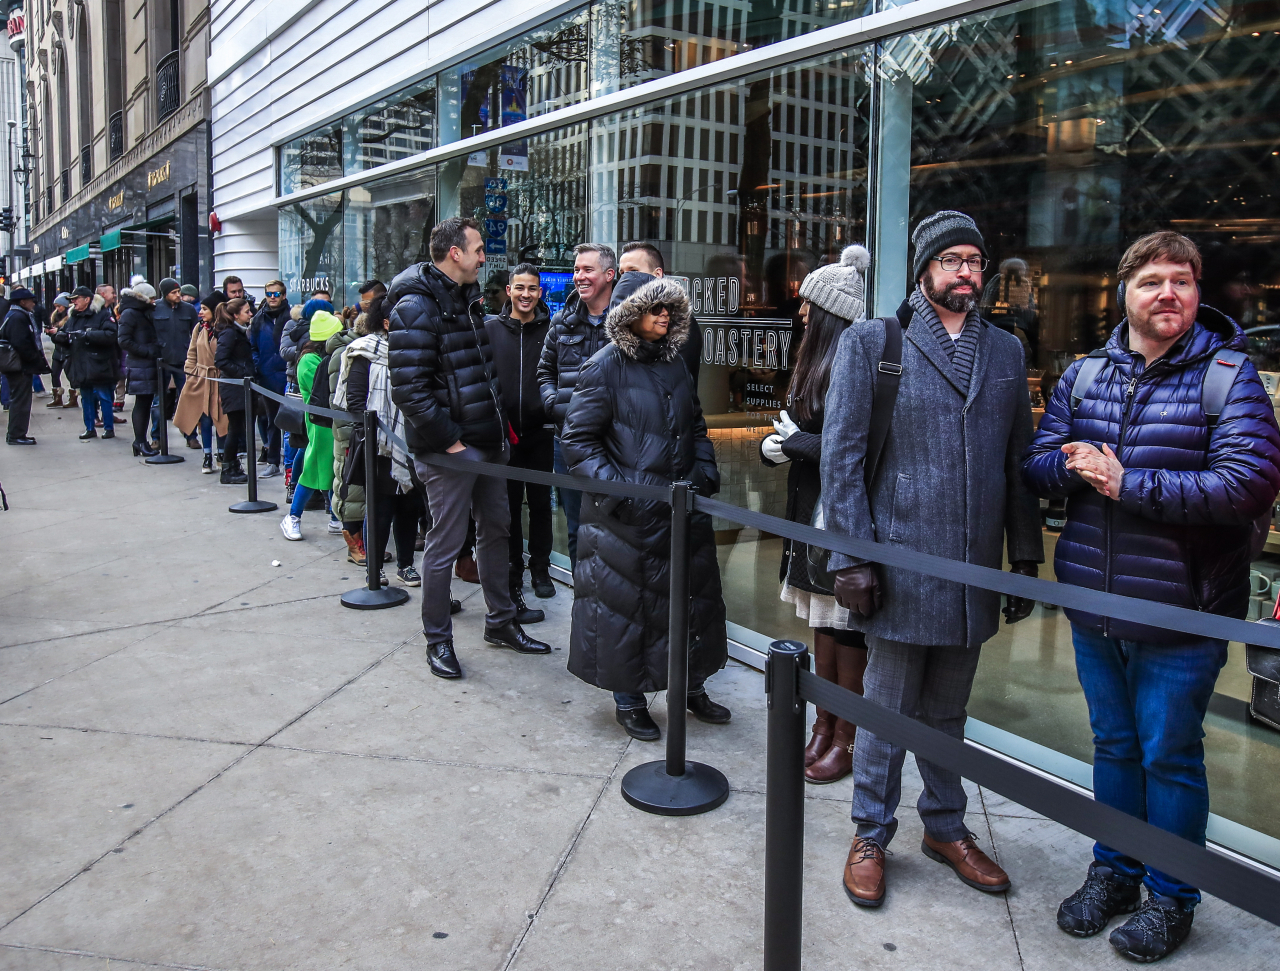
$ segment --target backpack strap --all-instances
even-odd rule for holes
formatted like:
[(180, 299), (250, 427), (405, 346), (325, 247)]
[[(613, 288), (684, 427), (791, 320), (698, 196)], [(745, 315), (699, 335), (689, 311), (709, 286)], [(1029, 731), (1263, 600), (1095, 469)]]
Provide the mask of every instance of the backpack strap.
[(1109, 359), (1104, 348), (1092, 351), (1084, 360), (1076, 375), (1072, 386), (1070, 400), (1070, 411), (1073, 416), (1081, 401), (1088, 396), (1089, 391)]
[(1202, 406), (1209, 428), (1215, 427), (1223, 409), (1229, 391), (1240, 372), (1242, 364), (1248, 359), (1246, 353), (1236, 350), (1220, 350), (1214, 355), (1203, 377), (1202, 390)]
[(868, 489), (874, 482), (887, 438), (897, 397), (902, 370), (902, 324), (896, 315), (879, 319), (885, 330), (885, 342), (881, 359), (878, 363), (875, 389), (873, 397), (864, 467), (865, 481)]

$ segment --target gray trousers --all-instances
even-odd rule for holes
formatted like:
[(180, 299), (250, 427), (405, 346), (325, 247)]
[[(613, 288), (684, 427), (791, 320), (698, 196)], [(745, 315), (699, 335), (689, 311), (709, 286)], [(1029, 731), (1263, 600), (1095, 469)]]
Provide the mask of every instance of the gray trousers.
[[(864, 678), (864, 697), (888, 709), (909, 716), (956, 739), (963, 739), (967, 716), (966, 707), (981, 652), (977, 648), (921, 646), (868, 636), (869, 659)], [(899, 826), (895, 814), (901, 798), (901, 773), (906, 751), (860, 728), (856, 736), (853, 764), (855, 787), (851, 814), (859, 836), (869, 837), (886, 848)], [(959, 774), (917, 756), (917, 763), (924, 787), (916, 805), (928, 834), (937, 840), (949, 842), (965, 838), (970, 832), (964, 821), (967, 799)]]
[[(416, 474), (426, 489), (432, 525), (425, 538), (422, 566), (422, 613), (424, 634), (429, 645), (451, 639), (450, 590), (454, 565), (467, 533), (469, 517), (474, 517), (477, 526), (476, 563), (487, 607), (486, 625), (494, 628), (514, 619), (516, 612), (509, 585), (508, 540), (510, 528), (510, 508), (505, 479), (433, 466), (415, 460)], [(485, 452), (467, 445), (463, 452), (454, 453), (457, 458), (498, 463), (506, 463), (506, 452)]]

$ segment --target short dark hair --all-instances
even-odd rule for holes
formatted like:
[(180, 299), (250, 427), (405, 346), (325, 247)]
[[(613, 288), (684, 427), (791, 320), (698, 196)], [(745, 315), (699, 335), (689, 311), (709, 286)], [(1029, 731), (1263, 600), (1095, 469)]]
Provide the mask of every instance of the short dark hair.
[(380, 281), (375, 278), (361, 284), (358, 289), (358, 293), (362, 296), (367, 293), (375, 289), (380, 288), (385, 291), (387, 287)]
[(239, 284), (243, 287), (243, 282), (240, 277), (233, 275), (229, 275), (224, 277), (222, 289), (225, 291), (229, 284)]
[(317, 297), (317, 295), (322, 294), (327, 298), (331, 298), (331, 291), (325, 288), (318, 288), (313, 290), (311, 295), (313, 299)]
[(510, 272), (511, 279), (518, 275), (533, 275), (540, 280), (540, 271), (538, 267), (531, 263), (526, 262), (516, 265)]
[(651, 268), (661, 270), (665, 273), (665, 264), (661, 251), (651, 243), (643, 241), (634, 241), (624, 244), (621, 250), (622, 255), (638, 251), (645, 253)]
[(459, 217), (451, 217), (436, 225), (431, 231), (429, 243), (430, 256), (433, 262), (440, 263), (446, 259), (451, 248), (456, 247), (463, 250), (466, 245), (465, 231), (469, 228), (481, 234), (481, 227), (474, 219)]
[(1166, 230), (1146, 235), (1136, 241), (1125, 251), (1118, 268), (1118, 275), (1122, 283), (1126, 283), (1140, 268), (1152, 262), (1160, 260), (1178, 264), (1189, 264), (1192, 268), (1194, 280), (1199, 281), (1202, 269), (1202, 259), (1198, 248), (1192, 240), (1174, 231)]

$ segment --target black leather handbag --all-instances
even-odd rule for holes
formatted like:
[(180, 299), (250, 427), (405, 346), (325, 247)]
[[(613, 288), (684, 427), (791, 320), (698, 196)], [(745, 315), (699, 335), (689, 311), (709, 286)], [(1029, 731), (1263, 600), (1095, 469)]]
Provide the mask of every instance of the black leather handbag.
[[(1250, 715), (1256, 720), (1274, 729), (1280, 730), (1280, 650), (1258, 645), (1246, 645), (1246, 663), (1248, 672), (1252, 677), (1252, 687), (1249, 707)], [(1280, 627), (1280, 619), (1263, 617), (1257, 623)], [(1280, 603), (1276, 608), (1280, 612)]]
[(302, 395), (289, 392), (285, 396), (285, 402), (281, 404), (277, 411), (274, 421), (277, 428), (284, 432), (295, 434), (305, 433), (306, 429)]

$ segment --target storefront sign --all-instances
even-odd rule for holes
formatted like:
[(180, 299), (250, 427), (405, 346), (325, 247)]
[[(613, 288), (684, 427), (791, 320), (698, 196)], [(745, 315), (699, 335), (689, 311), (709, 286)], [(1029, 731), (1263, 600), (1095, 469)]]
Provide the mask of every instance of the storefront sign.
[(122, 189), (116, 194), (108, 197), (107, 204), (109, 210), (115, 210), (123, 207), (124, 203), (124, 190)]
[(25, 41), (25, 20), (22, 12), (16, 11), (9, 18), (7, 24), (8, 41), (11, 49), (16, 52), (23, 48)]
[(169, 180), (171, 171), (171, 162), (166, 162), (163, 166), (147, 173), (147, 186), (149, 190), (153, 188), (161, 183)]
[(65, 225), (61, 227), (60, 226), (59, 235), (62, 240), (66, 240), (70, 238), (71, 235), (70, 228)]
[(789, 370), (793, 322), (789, 319), (730, 319), (698, 316), (703, 334), (703, 362), (710, 365), (720, 365), (766, 371)]
[(741, 279), (735, 277), (693, 277), (688, 285), (693, 314), (735, 314), (740, 307)]

